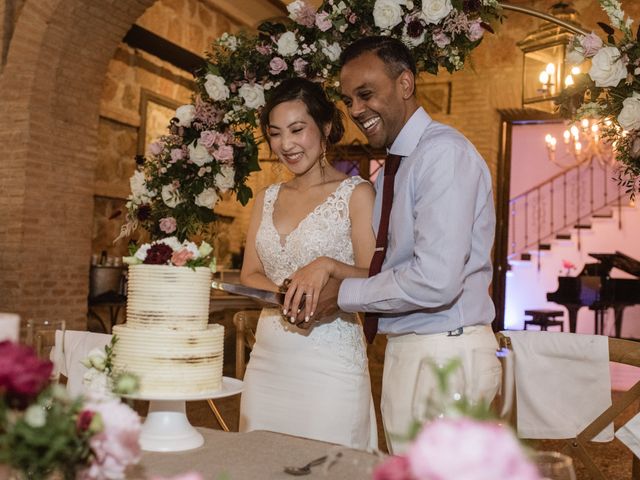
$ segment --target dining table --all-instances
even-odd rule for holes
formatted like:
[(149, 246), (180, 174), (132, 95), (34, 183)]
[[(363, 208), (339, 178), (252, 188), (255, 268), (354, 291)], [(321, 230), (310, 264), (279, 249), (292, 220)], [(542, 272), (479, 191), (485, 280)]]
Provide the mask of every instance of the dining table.
[(198, 428), (205, 440), (204, 445), (195, 449), (177, 452), (143, 452), (141, 460), (138, 464), (128, 469), (126, 478), (136, 480), (148, 480), (154, 477), (170, 477), (189, 472), (199, 472), (205, 480), (213, 480), (294, 479), (293, 475), (285, 473), (285, 467), (301, 467), (318, 458), (327, 456), (327, 460), (320, 465), (314, 466), (305, 478), (313, 479), (356, 480), (371, 479), (374, 467), (384, 459), (384, 454), (357, 450), (325, 442), (267, 431), (254, 431), (246, 433), (227, 432), (205, 428)]

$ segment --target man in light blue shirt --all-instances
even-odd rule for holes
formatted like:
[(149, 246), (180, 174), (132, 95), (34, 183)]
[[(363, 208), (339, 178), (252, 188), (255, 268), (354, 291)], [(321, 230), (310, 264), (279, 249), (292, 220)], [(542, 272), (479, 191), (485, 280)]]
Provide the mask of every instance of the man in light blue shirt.
[[(367, 278), (354, 278), (341, 281), (337, 303), (341, 310), (352, 312), (376, 312), (380, 314), (378, 332), (388, 335), (381, 404), (388, 446), (393, 454), (403, 451), (403, 444), (390, 436), (406, 434), (415, 414), (414, 389), (421, 359), (429, 357), (439, 362), (456, 356), (462, 359), (468, 386), (474, 383), (474, 391), (495, 391), (499, 376), (499, 367), (492, 363), (481, 371), (472, 361), (472, 350), (480, 348), (496, 348), (496, 341), (490, 326), (495, 312), (488, 290), (492, 275), (491, 253), (495, 224), (491, 177), (485, 162), (470, 142), (456, 130), (433, 120), (419, 105), (415, 96), (415, 64), (411, 54), (400, 41), (387, 37), (369, 37), (356, 41), (343, 52), (340, 79), (342, 95), (350, 116), (374, 147), (386, 147), (388, 152), (402, 157), (395, 179), (395, 189), (390, 217), (387, 253), (380, 273)], [(381, 213), (383, 175), (378, 175), (373, 227), (377, 231)]]

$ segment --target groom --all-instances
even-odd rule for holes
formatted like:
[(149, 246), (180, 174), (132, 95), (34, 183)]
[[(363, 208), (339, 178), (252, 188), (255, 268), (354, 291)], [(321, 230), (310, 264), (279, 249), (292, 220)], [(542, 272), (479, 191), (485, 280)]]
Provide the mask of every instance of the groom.
[[(474, 348), (496, 347), (496, 341), (490, 325), (495, 312), (488, 290), (492, 275), (491, 253), (495, 224), (491, 177), (485, 162), (470, 142), (456, 130), (433, 120), (418, 103), (415, 94), (416, 65), (410, 51), (398, 40), (387, 37), (365, 37), (345, 48), (341, 58), (340, 82), (342, 97), (351, 118), (374, 147), (385, 147), (389, 155), (385, 171), (392, 165), (390, 156), (400, 157), (397, 173), (385, 183), (382, 173), (377, 177), (374, 228), (379, 233), (384, 222), (383, 190), (391, 183), (395, 186), (389, 220), (388, 235), (378, 239), (377, 248), (383, 256), (381, 271), (372, 265), (369, 279), (345, 279), (340, 286), (337, 304), (342, 311), (367, 313), (364, 328), (371, 342), (376, 331), (387, 335), (381, 406), (388, 446), (391, 453), (400, 453), (404, 445), (392, 434), (406, 434), (412, 421), (412, 399), (420, 359), (429, 356), (438, 359), (460, 357), (469, 376), (471, 352)], [(487, 391), (495, 391), (499, 374), (493, 367), (481, 379)], [(337, 289), (328, 284), (322, 292), (320, 305), (335, 305)]]

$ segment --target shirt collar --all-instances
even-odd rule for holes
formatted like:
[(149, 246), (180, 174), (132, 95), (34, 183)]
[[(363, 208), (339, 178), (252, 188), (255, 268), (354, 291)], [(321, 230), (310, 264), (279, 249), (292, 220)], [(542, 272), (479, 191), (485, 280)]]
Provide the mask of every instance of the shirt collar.
[(427, 126), (431, 123), (432, 119), (422, 107), (419, 107), (412, 115), (402, 128), (392, 145), (388, 150), (388, 153), (399, 155), (403, 157), (407, 157), (415, 150), (422, 135)]

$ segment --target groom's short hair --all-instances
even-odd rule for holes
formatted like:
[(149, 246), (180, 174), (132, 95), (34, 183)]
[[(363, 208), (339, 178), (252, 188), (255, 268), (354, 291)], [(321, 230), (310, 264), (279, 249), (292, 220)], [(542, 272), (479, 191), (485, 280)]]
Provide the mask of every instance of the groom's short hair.
[(391, 77), (395, 78), (407, 69), (412, 72), (415, 77), (417, 73), (416, 63), (410, 50), (400, 40), (386, 36), (368, 36), (357, 40), (345, 48), (340, 57), (340, 63), (341, 67), (365, 53), (370, 52), (374, 53), (384, 62)]

